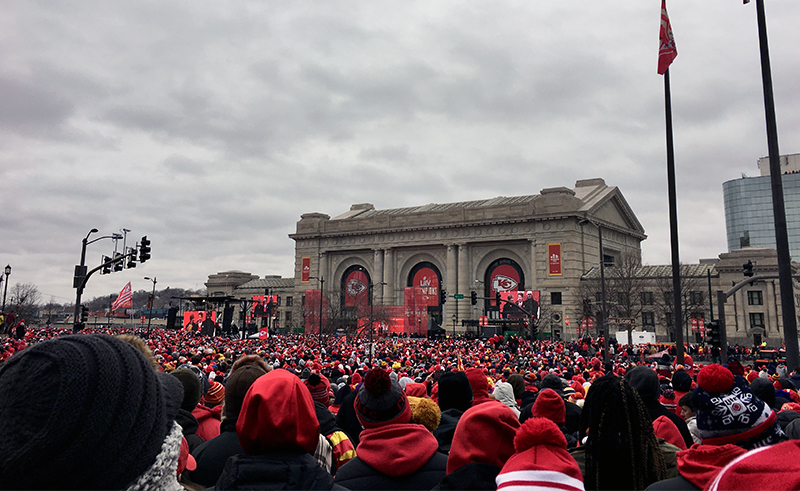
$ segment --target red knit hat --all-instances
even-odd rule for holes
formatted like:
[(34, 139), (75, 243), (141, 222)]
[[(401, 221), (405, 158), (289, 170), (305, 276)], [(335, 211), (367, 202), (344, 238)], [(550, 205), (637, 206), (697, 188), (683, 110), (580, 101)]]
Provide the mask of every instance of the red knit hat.
[(800, 489), (800, 440), (791, 440), (780, 443), (752, 450), (735, 459), (726, 466), (706, 489), (713, 491), (722, 490), (777, 490)]
[(565, 425), (565, 404), (563, 399), (552, 389), (545, 389), (539, 393), (532, 407), (531, 412), (532, 417), (540, 417), (549, 419), (559, 425)]
[(520, 424), (514, 412), (503, 404), (498, 403), (482, 404), (469, 408), (461, 417), (456, 427), (447, 461), (447, 475), (469, 463), (485, 463), (493, 465), (499, 468), (503, 466), (510, 456), (514, 454), (514, 438)]
[(324, 375), (317, 373), (313, 373), (303, 382), (309, 390), (314, 401), (322, 403), (326, 406), (330, 406), (331, 399), (334, 395), (329, 380)]
[(685, 441), (675, 423), (667, 417), (663, 415), (661, 415), (653, 421), (653, 427), (656, 437), (663, 439), (668, 443), (672, 444), (683, 450), (687, 449)]
[(563, 491), (584, 491), (584, 486), (582, 473), (574, 458), (568, 453), (566, 439), (554, 422), (545, 418), (530, 418), (520, 427), (514, 440), (516, 452), (505, 464), (496, 479), (498, 491), (505, 489), (534, 489), (538, 490), (557, 489)]
[(220, 382), (212, 381), (208, 390), (205, 395), (205, 400), (206, 402), (214, 405), (222, 403), (224, 399), (225, 395), (225, 388)]

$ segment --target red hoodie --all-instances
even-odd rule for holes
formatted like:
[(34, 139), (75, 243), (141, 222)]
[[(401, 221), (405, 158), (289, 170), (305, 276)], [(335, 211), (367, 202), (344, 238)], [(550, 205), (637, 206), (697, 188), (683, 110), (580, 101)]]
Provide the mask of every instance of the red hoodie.
[(214, 408), (210, 408), (199, 403), (192, 412), (198, 422), (198, 427), (196, 434), (205, 441), (207, 441), (220, 435), (220, 424), (221, 420), (220, 413), (215, 411)]
[(465, 372), (473, 391), (473, 397), (472, 406), (475, 406), (487, 402), (496, 400), (489, 396), (489, 384), (486, 376), (481, 369), (472, 368), (465, 370)]
[(277, 450), (301, 450), (313, 454), (319, 442), (320, 428), (311, 394), (298, 377), (285, 370), (274, 370), (260, 377), (252, 384), (245, 397), (236, 426), (239, 441), (246, 454), (262, 454)]
[(720, 445), (722, 446), (694, 444), (690, 449), (677, 452), (677, 464), (680, 475), (699, 488), (704, 489), (728, 463), (747, 451), (743, 448), (732, 444)]
[(380, 427), (363, 430), (360, 435), (360, 442), (356, 450), (358, 458), (377, 471), (390, 476), (404, 476), (411, 475), (427, 463), (438, 449), (438, 442), (429, 430), (422, 425), (410, 424), (392, 424)]

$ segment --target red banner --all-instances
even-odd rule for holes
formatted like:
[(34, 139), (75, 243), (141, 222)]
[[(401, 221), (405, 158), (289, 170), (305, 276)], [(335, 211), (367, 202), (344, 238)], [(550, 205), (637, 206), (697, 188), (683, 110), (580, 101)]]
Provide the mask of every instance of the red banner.
[(304, 333), (307, 335), (319, 333), (320, 320), (324, 325), (327, 320), (327, 299), (321, 297), (319, 289), (310, 289), (306, 291), (304, 307), (305, 318)]
[(310, 263), (311, 257), (303, 257), (301, 264), (301, 281), (305, 283), (310, 282)]
[(439, 295), (439, 289), (440, 279), (434, 270), (430, 268), (425, 267), (420, 269), (416, 272), (412, 281), (412, 287), (419, 288), (422, 294), (422, 300), (426, 306), (434, 306), (438, 305), (440, 300)]
[(548, 243), (548, 249), (549, 275), (553, 276), (558, 274), (558, 276), (562, 275), (562, 266), (561, 243)]
[(691, 330), (693, 331), (697, 331), (698, 329), (698, 322), (696, 318), (691, 318)]

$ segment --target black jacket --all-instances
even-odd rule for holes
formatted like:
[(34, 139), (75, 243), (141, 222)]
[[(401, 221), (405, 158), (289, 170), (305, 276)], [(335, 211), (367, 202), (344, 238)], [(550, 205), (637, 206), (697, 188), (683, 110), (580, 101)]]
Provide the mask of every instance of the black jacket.
[(183, 435), (187, 442), (190, 453), (205, 441), (202, 438), (196, 434), (199, 424), (195, 416), (190, 412), (183, 409), (179, 409), (175, 421), (181, 426)]
[(449, 454), (450, 449), (457, 424), (464, 412), (454, 408), (452, 408), (441, 412), (440, 424), (432, 433), (439, 443), (438, 451), (445, 454)]
[(220, 427), (221, 431), (220, 435), (200, 445), (191, 453), (195, 459), (197, 465), (195, 471), (185, 471), (186, 477), (193, 482), (210, 488), (215, 485), (223, 471), (226, 461), (232, 456), (245, 453), (239, 442), (236, 430), (236, 419), (227, 418), (221, 422)]
[(441, 481), (438, 486), (434, 487), (431, 491), (484, 490), (493, 491), (497, 489), (496, 478), (502, 468), (490, 464), (484, 463), (470, 463), (460, 468), (445, 476)]
[(358, 391), (351, 391), (343, 400), (336, 417), (336, 425), (344, 431), (348, 435), (354, 446), (357, 446), (360, 440), (359, 438), (362, 428), (360, 423), (357, 418), (354, 403)]
[(390, 476), (382, 473), (368, 465), (357, 457), (348, 462), (337, 471), (335, 482), (345, 488), (353, 491), (368, 490), (430, 490), (439, 483), (445, 475), (446, 470), (447, 456), (439, 452), (435, 452), (433, 456), (420, 468), (415, 472), (407, 476)]
[(264, 455), (239, 455), (229, 458), (222, 474), (216, 484), (214, 490), (243, 490), (282, 489), (305, 490), (319, 490), (344, 489), (334, 484), (333, 476), (318, 465), (314, 457), (308, 453), (290, 452), (272, 452)]

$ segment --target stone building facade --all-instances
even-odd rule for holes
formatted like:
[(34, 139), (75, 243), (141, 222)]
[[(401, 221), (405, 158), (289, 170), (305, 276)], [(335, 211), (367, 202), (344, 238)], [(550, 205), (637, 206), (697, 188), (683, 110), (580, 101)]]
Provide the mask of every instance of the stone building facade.
[[(539, 291), (542, 310), (562, 337), (576, 336), (575, 325), (568, 325), (568, 311), (581, 303), (581, 277), (590, 268), (599, 264), (598, 224), (602, 228), (605, 260), (612, 262), (625, 256), (641, 258), (640, 244), (645, 238), (644, 230), (618, 188), (608, 185), (601, 179), (578, 180), (573, 189), (564, 187), (544, 189), (537, 195), (495, 198), (457, 203), (431, 204), (395, 209), (377, 209), (371, 204), (355, 204), (348, 211), (333, 218), (323, 213), (303, 214), (291, 238), (295, 241), (295, 297), (301, 297), (306, 290), (323, 288), (325, 296), (338, 293), (344, 299), (349, 279), (357, 275), (366, 283), (374, 305), (404, 305), (404, 288), (414, 286), (422, 270), (429, 285), (447, 291), (447, 301), (429, 307), (430, 314), (439, 324), (463, 333), (462, 320), (477, 321), (480, 316), (496, 317), (499, 310), (494, 299), (497, 292), (509, 289)], [(476, 291), (480, 299), (474, 307), (470, 301), (471, 291)], [(295, 319), (303, 314), (298, 310)]]

